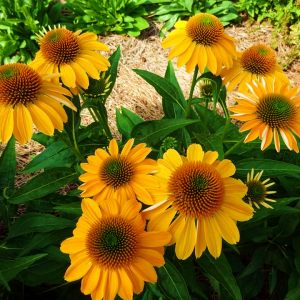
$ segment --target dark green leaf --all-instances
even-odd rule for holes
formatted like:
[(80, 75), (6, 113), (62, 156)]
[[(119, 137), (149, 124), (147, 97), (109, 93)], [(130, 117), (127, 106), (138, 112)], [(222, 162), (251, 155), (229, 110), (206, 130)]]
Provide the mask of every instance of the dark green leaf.
[(219, 282), (220, 282), (232, 297), (233, 299), (238, 300), (242, 300), (241, 292), (232, 273), (231, 268), (224, 254), (222, 254), (218, 259), (214, 259), (206, 250), (201, 257), (197, 259), (197, 263), (198, 263), (200, 267), (204, 269), (206, 273), (210, 274), (212, 276)]
[(61, 204), (63, 205), (56, 206), (55, 205), (54, 210), (60, 212), (64, 212), (70, 214), (78, 215), (78, 216), (82, 215), (81, 204), (80, 202), (76, 202), (78, 203)]
[(218, 159), (223, 161), (224, 157), (223, 145), (221, 139), (222, 138), (218, 135), (214, 134), (211, 135), (199, 134), (194, 133), (195, 138), (196, 137), (200, 144), (204, 146), (206, 151), (210, 151), (209, 150), (213, 151), (217, 151), (219, 155)]
[(6, 281), (10, 281), (12, 279), (19, 273), (23, 270), (27, 268), (37, 260), (38, 260), (48, 255), (44, 253), (45, 254), (38, 254), (30, 256), (20, 258), (13, 260), (4, 260), (0, 259), (0, 270)]
[(163, 119), (161, 120), (156, 120), (144, 122), (137, 125), (133, 128), (131, 135), (135, 138), (140, 142), (145, 142), (152, 145), (156, 144), (172, 132), (176, 130), (197, 122), (200, 120), (195, 120), (177, 119), (179, 120), (171, 119)]
[(269, 177), (289, 176), (294, 177), (299, 177), (300, 170), (300, 166), (295, 165), (277, 161), (268, 159), (252, 158), (241, 160), (235, 163), (236, 169), (236, 176), (242, 176), (246, 177), (250, 172), (253, 167), (256, 171), (260, 170), (264, 170), (264, 176)]
[(183, 278), (180, 273), (171, 262), (166, 259), (166, 261), (165, 265), (160, 268), (157, 269), (158, 280), (158, 284), (160, 288), (163, 292), (166, 295), (171, 299), (176, 300), (178, 299), (187, 300), (191, 299), (186, 285)]
[(54, 143), (47, 148), (38, 155), (23, 169), (21, 173), (30, 173), (35, 172), (39, 170), (47, 168), (60, 167), (68, 167), (79, 160), (76, 157), (67, 147), (64, 142), (60, 141)]
[(8, 238), (11, 238), (33, 232), (51, 232), (49, 231), (64, 229), (70, 227), (74, 227), (74, 223), (73, 221), (57, 217), (53, 215), (48, 214), (32, 213), (26, 213), (18, 218), (12, 226), (8, 235)]
[(0, 272), (0, 286), (3, 285), (4, 285), (7, 290), (10, 291), (11, 291), (9, 286), (1, 271)]
[(66, 168), (53, 168), (48, 170), (36, 176), (31, 179), (11, 196), (8, 201), (11, 203), (17, 204), (24, 203), (28, 201), (40, 198), (55, 191), (64, 186), (73, 180), (77, 179), (77, 175), (72, 169)]
[(52, 6), (49, 12), (49, 14), (48, 14), (52, 22), (55, 23), (59, 20), (61, 14), (62, 8), (62, 3), (60, 2), (58, 2)]
[(145, 121), (140, 117), (140, 116), (129, 110), (124, 107), (121, 106), (121, 110), (123, 115), (127, 117), (132, 123), (133, 125), (137, 125)]

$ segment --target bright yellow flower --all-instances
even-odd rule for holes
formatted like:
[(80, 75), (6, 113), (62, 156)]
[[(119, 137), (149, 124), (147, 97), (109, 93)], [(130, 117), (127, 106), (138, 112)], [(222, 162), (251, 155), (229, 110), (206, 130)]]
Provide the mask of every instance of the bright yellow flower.
[(223, 79), (224, 76), (223, 85), (224, 85), (230, 82), (227, 88), (228, 93), (231, 91), (239, 84), (238, 92), (247, 92), (248, 88), (246, 84), (251, 82), (255, 79), (261, 82), (262, 78), (266, 81), (274, 82), (273, 81), (275, 77), (284, 84), (289, 83), (289, 80), (284, 73), (280, 66), (276, 63), (276, 59), (275, 52), (269, 47), (265, 45), (254, 45), (249, 48), (243, 52), (238, 53), (238, 59), (234, 60), (232, 68), (227, 70), (223, 69), (220, 75)]
[(185, 259), (189, 257), (195, 248), (195, 255), (199, 258), (207, 246), (210, 253), (216, 258), (220, 256), (222, 247), (222, 238), (231, 244), (236, 244), (241, 238), (235, 221), (246, 221), (253, 217), (253, 208), (242, 200), (247, 191), (247, 187), (239, 180), (229, 177), (235, 174), (235, 167), (230, 160), (217, 161), (218, 154), (215, 150), (204, 153), (200, 145), (192, 144), (187, 148), (187, 157), (180, 156), (177, 151), (171, 149), (164, 153), (163, 159), (157, 160), (160, 171), (154, 175), (160, 180), (161, 187), (160, 198), (167, 199), (143, 211), (143, 217), (150, 220), (148, 224), (148, 230), (159, 231), (168, 231), (173, 235), (169, 245), (176, 243), (175, 250), (178, 259)]
[(267, 188), (275, 184), (275, 182), (273, 182), (266, 184), (270, 179), (270, 178), (267, 179), (262, 182), (261, 183), (260, 179), (263, 173), (263, 169), (260, 173), (259, 171), (254, 177), (254, 170), (252, 167), (251, 173), (247, 175), (247, 179), (246, 184), (248, 188), (247, 192), (246, 197), (249, 201), (250, 205), (254, 204), (256, 208), (260, 209), (259, 204), (267, 208), (269, 208), (273, 209), (273, 207), (269, 205), (266, 201), (271, 202), (275, 202), (277, 201), (267, 198), (269, 194), (273, 194), (277, 192), (275, 191), (267, 191)]
[(293, 133), (300, 137), (300, 109), (296, 106), (300, 104), (300, 97), (292, 98), (297, 95), (299, 87), (290, 88), (289, 84), (282, 85), (282, 82), (275, 80), (272, 83), (263, 79), (261, 83), (255, 80), (251, 84), (247, 84), (251, 91), (236, 94), (240, 97), (235, 99), (239, 104), (228, 109), (236, 113), (232, 118), (247, 122), (240, 127), (240, 132), (251, 130), (244, 142), (246, 143), (254, 140), (258, 137), (262, 140), (261, 147), (262, 150), (266, 149), (271, 143), (274, 136), (275, 147), (278, 153), (280, 150), (280, 144), (279, 133), (280, 133), (286, 146), (291, 150), (299, 152), (296, 140)]
[(147, 232), (144, 230), (145, 226), (145, 221), (139, 212), (141, 208), (141, 204), (134, 199), (123, 202), (118, 202), (115, 200), (107, 201), (102, 204), (101, 212), (95, 201), (89, 199), (83, 199), (82, 204), (83, 215), (79, 220), (76, 228), (73, 232), (74, 236), (63, 241), (60, 248), (62, 252), (70, 255), (71, 263), (65, 274), (65, 280), (70, 281), (78, 280), (82, 278), (81, 285), (81, 291), (86, 295), (91, 294), (92, 300), (114, 300), (117, 294), (123, 299), (128, 300), (133, 299), (133, 293), (138, 294), (142, 292), (144, 287), (144, 281), (155, 283), (157, 280), (157, 275), (153, 266), (160, 267), (165, 263), (163, 255), (164, 251), (164, 245), (170, 241), (171, 237), (170, 233), (166, 232)]
[(117, 199), (132, 199), (137, 197), (143, 203), (150, 205), (154, 204), (153, 198), (147, 189), (159, 187), (157, 179), (149, 174), (157, 172), (157, 163), (151, 159), (146, 159), (147, 155), (151, 152), (151, 148), (147, 148), (145, 143), (140, 144), (131, 149), (135, 139), (130, 139), (125, 145), (120, 154), (119, 149), (116, 139), (112, 139), (109, 145), (109, 153), (102, 149), (97, 149), (94, 156), (87, 157), (88, 163), (82, 163), (81, 168), (88, 172), (78, 178), (85, 183), (78, 188), (84, 191), (81, 195), (83, 197), (92, 197), (98, 203), (107, 199), (113, 198), (114, 192)]
[(76, 111), (76, 108), (70, 100), (63, 95), (72, 96), (72, 94), (66, 89), (57, 84), (51, 83), (48, 80), (59, 74), (53, 75), (40, 74), (30, 67), (24, 64), (16, 63), (12, 64), (4, 65), (0, 67), (0, 142), (5, 143), (11, 138), (13, 133), (20, 144), (24, 144), (31, 139), (33, 132), (33, 122), (41, 132), (47, 135), (53, 135), (54, 129), (63, 130), (63, 123), (67, 121), (67, 115), (60, 103), (61, 103)]
[(56, 28), (44, 33), (42, 31), (40, 36), (38, 34), (38, 40), (40, 45), (40, 49), (37, 54), (35, 60), (30, 63), (31, 67), (43, 73), (51, 74), (61, 72), (61, 79), (64, 85), (70, 88), (76, 88), (77, 85), (87, 90), (89, 84), (89, 80), (87, 74), (94, 79), (99, 79), (99, 71), (106, 71), (110, 65), (109, 61), (95, 50), (109, 51), (109, 47), (97, 41), (97, 35), (93, 33), (84, 33), (80, 35), (81, 29), (74, 33), (64, 28)]
[(189, 74), (198, 64), (201, 73), (203, 73), (206, 66), (214, 74), (220, 74), (223, 65), (227, 68), (231, 67), (233, 63), (233, 59), (237, 54), (234, 42), (237, 42), (228, 35), (224, 33), (224, 29), (220, 20), (216, 17), (210, 14), (205, 13), (201, 13), (194, 16), (187, 21), (178, 21), (175, 25), (176, 30), (172, 31), (162, 43), (162, 48), (174, 47), (169, 54), (169, 61), (178, 56), (177, 66), (181, 67), (186, 64), (186, 69)]

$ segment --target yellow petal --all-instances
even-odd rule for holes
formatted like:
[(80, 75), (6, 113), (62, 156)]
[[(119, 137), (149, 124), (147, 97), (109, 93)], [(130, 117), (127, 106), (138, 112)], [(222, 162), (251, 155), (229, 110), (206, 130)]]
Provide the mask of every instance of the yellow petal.
[(39, 108), (39, 107), (32, 103), (27, 104), (27, 108), (32, 118), (33, 122), (40, 131), (47, 135), (52, 136), (54, 132), (54, 126), (51, 120), (44, 111)]
[(60, 68), (62, 82), (68, 87), (76, 88), (76, 77), (75, 73), (73, 69), (70, 65), (66, 64), (62, 64), (58, 67)]
[(33, 132), (33, 122), (30, 114), (26, 107), (22, 104), (18, 104), (20, 105), (16, 105), (14, 109), (16, 114), (17, 120), (16, 119), (17, 123), (18, 130), (20, 134), (24, 139), (24, 140), (28, 141), (32, 138)]
[(198, 161), (202, 162), (204, 155), (204, 151), (202, 149), (201, 145), (197, 144), (192, 144), (188, 147), (187, 152), (187, 157), (189, 161), (190, 162), (194, 161)]
[(90, 294), (94, 291), (98, 284), (100, 277), (100, 269), (97, 265), (93, 265), (88, 272), (83, 278), (81, 284), (81, 292), (86, 295)]
[(193, 218), (187, 218), (186, 223), (180, 235), (179, 239), (176, 243), (175, 249), (176, 255), (178, 259), (187, 259), (192, 253), (194, 249), (196, 240), (196, 234), (195, 219)]
[(216, 223), (214, 217), (210, 217), (203, 219), (204, 228), (206, 243), (207, 243), (207, 247), (211, 255), (216, 258), (220, 256), (222, 247), (222, 239), (220, 234)]
[(70, 267), (67, 269), (64, 277), (66, 281), (74, 281), (79, 279), (86, 275), (87, 271), (88, 272), (92, 265), (92, 263), (89, 258), (84, 257), (84, 258), (80, 260), (75, 263), (72, 263)]
[(82, 210), (84, 214), (86, 214), (89, 219), (94, 222), (100, 221), (98, 220), (101, 219), (102, 215), (98, 206), (93, 200), (89, 199), (83, 199), (81, 205)]
[(133, 285), (128, 275), (123, 268), (121, 268), (118, 270), (119, 276), (119, 280), (120, 284), (119, 293), (118, 291), (119, 296), (123, 299), (129, 300), (133, 299)]
[(2, 143), (7, 143), (10, 139), (12, 135), (13, 131), (14, 122), (13, 117), (13, 110), (12, 105), (6, 105), (2, 110), (0, 116), (0, 121), (1, 119), (0, 126), (0, 143), (2, 140)]
[(199, 258), (205, 250), (206, 248), (206, 244), (204, 227), (203, 220), (199, 219), (197, 221), (197, 232), (195, 250), (195, 254), (196, 258)]

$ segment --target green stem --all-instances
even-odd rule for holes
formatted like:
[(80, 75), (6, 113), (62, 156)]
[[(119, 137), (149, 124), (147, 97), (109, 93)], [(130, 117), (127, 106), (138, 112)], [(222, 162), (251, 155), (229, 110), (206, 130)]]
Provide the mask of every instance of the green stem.
[(88, 108), (88, 110), (94, 121), (97, 122), (98, 121), (92, 109), (90, 108)]
[(187, 107), (185, 112), (186, 116), (186, 118), (189, 118), (190, 116), (191, 106), (192, 102), (193, 94), (197, 81), (198, 69), (198, 65), (197, 65), (194, 71), (194, 73), (191, 86), (190, 92), (188, 100)]
[(222, 142), (223, 142), (227, 132), (229, 126), (231, 122), (231, 119), (230, 118), (226, 118), (226, 122), (223, 133), (221, 138)]
[(101, 112), (99, 114), (99, 112), (95, 110), (96, 111), (94, 111), (98, 119), (100, 124), (101, 124), (104, 129), (105, 132), (107, 136), (110, 140), (114, 138), (113, 137), (111, 133), (110, 129), (107, 122), (106, 123), (106, 119)]
[[(74, 154), (81, 162), (87, 162), (87, 161), (82, 154), (81, 154), (77, 145), (77, 143), (73, 146), (69, 140), (65, 137), (63, 133), (58, 130), (56, 130), (56, 134), (66, 145)], [(73, 135), (73, 140), (74, 138), (74, 133)]]
[(239, 141), (228, 150), (224, 155), (225, 157), (229, 155), (230, 154), (244, 142), (244, 138), (243, 138)]
[(204, 118), (204, 133), (206, 136), (207, 132), (207, 121), (208, 111), (208, 107), (209, 99), (207, 98), (205, 98), (205, 109), (206, 107)]

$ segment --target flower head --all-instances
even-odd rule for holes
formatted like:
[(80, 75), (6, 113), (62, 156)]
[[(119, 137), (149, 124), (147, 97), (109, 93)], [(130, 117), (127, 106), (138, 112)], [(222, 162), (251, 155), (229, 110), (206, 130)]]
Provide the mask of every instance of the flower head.
[(269, 194), (273, 194), (277, 192), (275, 191), (267, 191), (267, 188), (275, 184), (275, 182), (273, 182), (266, 184), (270, 179), (270, 178), (267, 179), (262, 182), (261, 183), (260, 179), (263, 173), (263, 169), (260, 173), (259, 171), (254, 177), (254, 170), (252, 167), (251, 173), (247, 175), (247, 179), (246, 184), (248, 188), (247, 192), (246, 197), (249, 201), (250, 205), (254, 204), (259, 210), (259, 204), (267, 208), (272, 208), (270, 209), (274, 208), (265, 202), (275, 202), (277, 201), (267, 198)]
[(151, 159), (146, 159), (146, 156), (151, 152), (151, 148), (146, 148), (146, 144), (142, 143), (131, 149), (135, 139), (130, 139), (125, 145), (120, 154), (119, 149), (116, 139), (112, 139), (109, 145), (109, 153), (102, 149), (97, 149), (94, 156), (87, 157), (88, 163), (82, 163), (81, 166), (87, 173), (80, 176), (79, 179), (85, 183), (78, 188), (84, 191), (81, 195), (84, 197), (89, 197), (94, 196), (94, 200), (99, 203), (103, 200), (112, 198), (115, 193), (117, 198), (128, 199), (135, 199), (136, 197), (145, 204), (154, 204), (153, 198), (151, 194), (150, 190), (159, 186), (157, 179), (150, 174), (157, 172), (157, 163)]
[(162, 142), (162, 147), (166, 152), (169, 149), (176, 149), (178, 145), (178, 141), (173, 137), (169, 137), (169, 136), (165, 138)]
[(201, 97), (205, 98), (212, 99), (213, 95), (213, 86), (211, 81), (209, 80), (203, 80), (199, 82), (200, 92)]
[(236, 113), (230, 117), (238, 120), (247, 122), (240, 128), (240, 132), (251, 130), (245, 139), (245, 143), (255, 140), (258, 136), (262, 140), (261, 147), (262, 150), (266, 149), (271, 143), (274, 136), (275, 147), (278, 153), (280, 150), (280, 146), (279, 133), (280, 133), (286, 146), (291, 150), (299, 152), (296, 140), (293, 133), (300, 137), (300, 109), (296, 106), (300, 104), (300, 97), (292, 98), (297, 95), (299, 87), (290, 88), (289, 84), (284, 85), (279, 81), (275, 80), (271, 83), (263, 80), (262, 83), (255, 80), (250, 84), (247, 84), (251, 91), (236, 94), (240, 97), (235, 99), (239, 104), (228, 109)]
[(78, 86), (87, 89), (89, 85), (89, 80), (87, 74), (91, 77), (99, 80), (99, 71), (106, 71), (110, 65), (109, 61), (95, 50), (109, 51), (109, 47), (97, 41), (97, 36), (93, 33), (86, 33), (80, 34), (81, 30), (74, 33), (64, 28), (56, 28), (49, 31), (42, 32), (38, 37), (38, 41), (40, 45), (40, 49), (37, 54), (35, 60), (30, 63), (31, 67), (37, 70), (48, 74), (60, 72), (62, 81), (65, 86), (75, 89)]
[(177, 66), (180, 67), (186, 64), (186, 69), (189, 74), (196, 66), (198, 64), (200, 70), (203, 74), (206, 65), (212, 73), (219, 75), (223, 65), (227, 68), (231, 67), (233, 63), (233, 59), (237, 54), (233, 38), (224, 33), (224, 29), (220, 20), (216, 17), (210, 14), (204, 13), (200, 13), (190, 18), (189, 21), (178, 21), (175, 25), (176, 30), (170, 33), (166, 39), (162, 42), (162, 47), (166, 48), (174, 46), (169, 55), (169, 61), (178, 56)]
[(63, 123), (67, 121), (67, 115), (61, 104), (63, 104), (76, 111), (76, 108), (70, 100), (63, 95), (72, 96), (72, 94), (66, 89), (57, 84), (51, 83), (47, 80), (60, 75), (51, 75), (41, 74), (25, 64), (14, 63), (12, 64), (4, 65), (0, 67), (0, 142), (5, 143), (11, 138), (13, 133), (20, 144), (24, 144), (31, 139), (33, 132), (33, 122), (41, 132), (47, 135), (53, 135), (54, 129), (63, 130)]
[(157, 280), (157, 275), (153, 266), (160, 267), (165, 263), (163, 256), (164, 245), (170, 241), (171, 237), (170, 233), (166, 232), (145, 232), (145, 221), (139, 212), (141, 208), (141, 204), (134, 199), (126, 201), (121, 201), (112, 200), (103, 202), (100, 209), (94, 201), (90, 199), (83, 199), (82, 204), (82, 209), (83, 213), (78, 222), (76, 228), (73, 232), (74, 236), (63, 241), (60, 248), (62, 252), (70, 255), (71, 263), (65, 274), (66, 281), (74, 281), (82, 278), (81, 285), (81, 291), (86, 295), (91, 294), (91, 299), (99, 299), (114, 300), (117, 294), (123, 299), (133, 299), (133, 293), (140, 294), (144, 287), (144, 281), (155, 283)]
[(104, 71), (101, 75), (99, 80), (91, 78), (89, 78), (89, 86), (87, 89), (83, 89), (81, 90), (81, 94), (84, 98), (85, 100), (96, 99), (94, 98), (100, 99), (104, 96), (105, 96), (108, 91), (111, 84), (110, 80), (109, 82), (110, 77), (109, 75), (106, 79), (105, 77), (105, 73)]
[(206, 247), (214, 257), (220, 257), (222, 245), (222, 238), (232, 245), (238, 242), (240, 237), (235, 221), (247, 221), (253, 216), (253, 208), (242, 200), (247, 191), (247, 187), (240, 181), (231, 177), (235, 172), (235, 167), (230, 160), (217, 161), (218, 153), (214, 151), (209, 151), (205, 153), (200, 145), (192, 144), (187, 148), (187, 157), (180, 156), (177, 151), (170, 149), (164, 154), (163, 159), (158, 159), (159, 172), (153, 176), (159, 178), (161, 187), (160, 197), (165, 200), (143, 211), (143, 217), (150, 220), (148, 224), (148, 230), (161, 231), (168, 230), (172, 235), (172, 239), (169, 244), (176, 243), (175, 251), (178, 259), (185, 259), (189, 257), (195, 248), (195, 257), (200, 257)]
[(243, 52), (238, 54), (237, 60), (234, 60), (232, 68), (226, 70), (224, 69), (219, 76), (224, 77), (223, 81), (223, 85), (230, 82), (227, 88), (227, 92), (231, 91), (239, 84), (238, 92), (247, 92), (248, 90), (247, 83), (251, 83), (253, 79), (255, 79), (261, 82), (262, 78), (266, 81), (268, 81), (272, 83), (275, 77), (284, 84), (289, 83), (289, 80), (284, 73), (279, 65), (277, 65), (276, 60), (275, 52), (268, 46), (259, 44), (252, 46)]

